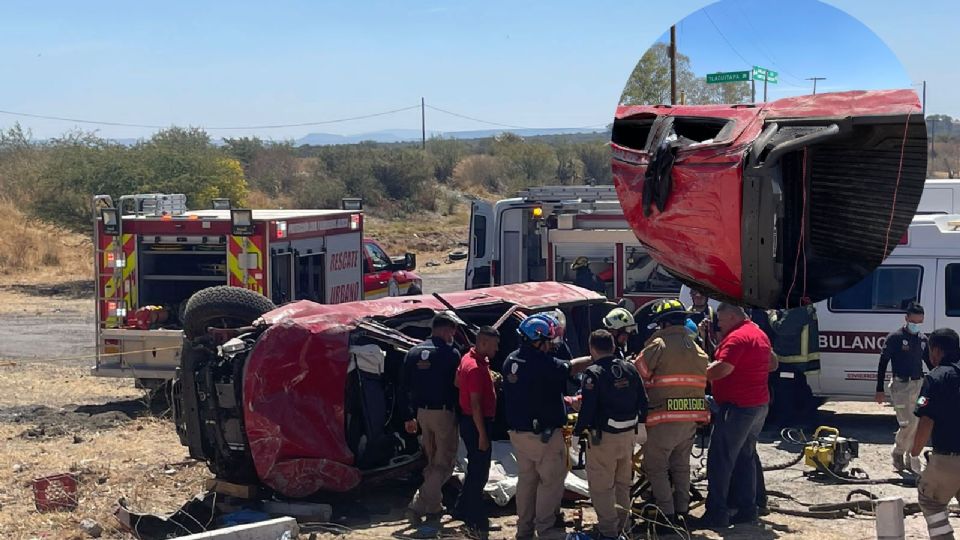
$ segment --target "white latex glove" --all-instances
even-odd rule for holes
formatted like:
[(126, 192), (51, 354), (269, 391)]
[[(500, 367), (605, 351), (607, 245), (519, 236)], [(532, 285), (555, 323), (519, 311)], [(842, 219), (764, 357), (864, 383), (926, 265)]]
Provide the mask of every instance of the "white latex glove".
[(644, 424), (640, 424), (638, 427), (635, 439), (635, 444), (642, 445), (646, 443), (647, 439), (647, 432)]

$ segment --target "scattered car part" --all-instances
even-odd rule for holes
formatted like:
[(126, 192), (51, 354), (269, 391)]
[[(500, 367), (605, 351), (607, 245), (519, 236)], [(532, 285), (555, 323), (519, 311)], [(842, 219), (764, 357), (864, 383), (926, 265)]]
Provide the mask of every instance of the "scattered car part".
[(225, 286), (205, 288), (196, 293), (187, 301), (183, 317), (183, 326), (184, 334), (187, 339), (193, 339), (205, 334), (210, 327), (226, 328), (239, 327), (248, 325), (264, 314), (277, 308), (270, 299), (254, 291), (237, 287)]

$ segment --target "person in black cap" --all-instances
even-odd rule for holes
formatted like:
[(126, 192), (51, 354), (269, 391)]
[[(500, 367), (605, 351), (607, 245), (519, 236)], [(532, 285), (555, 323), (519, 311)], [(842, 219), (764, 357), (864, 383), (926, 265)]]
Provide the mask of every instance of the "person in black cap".
[[(876, 386), (876, 400), (879, 405), (885, 402), (883, 387), (888, 363), (892, 364), (892, 377), (888, 388), (899, 426), (892, 455), (893, 467), (898, 471), (907, 468), (904, 460), (905, 454), (909, 451), (917, 425), (917, 417), (911, 414), (911, 409), (916, 401), (921, 389), (923, 374), (922, 361), (927, 364), (928, 369), (932, 369), (927, 353), (927, 339), (921, 332), (921, 326), (924, 321), (924, 309), (920, 304), (912, 303), (906, 310), (904, 326), (887, 336), (879, 361)], [(921, 465), (919, 458), (909, 459), (909, 469), (919, 475)]]
[(619, 357), (613, 336), (606, 329), (592, 332), (588, 342), (594, 364), (586, 369), (582, 382), (583, 403), (573, 432), (580, 434), (586, 432), (590, 442), (586, 465), (587, 478), (592, 501), (597, 515), (600, 538), (617, 538), (626, 525), (630, 507), (630, 491), (633, 475), (633, 448), (638, 426), (644, 423), (647, 413), (647, 397), (639, 374), (633, 364)]
[(921, 476), (918, 488), (918, 501), (927, 523), (929, 538), (937, 540), (954, 539), (953, 530), (948, 520), (947, 505), (960, 491), (960, 417), (957, 413), (957, 404), (960, 399), (960, 337), (952, 328), (940, 328), (929, 335), (929, 359), (934, 368), (924, 379), (914, 413), (919, 420), (910, 452), (911, 457), (918, 460), (928, 440), (932, 440), (933, 451), (926, 468)]
[(416, 433), (418, 425), (421, 431), (421, 444), (427, 463), (423, 473), (423, 483), (408, 506), (407, 517), (413, 524), (419, 524), (425, 515), (441, 515), (443, 511), (441, 489), (453, 473), (458, 447), (458, 431), (455, 409), (458, 399), (458, 392), (455, 386), (455, 377), (460, 361), (460, 354), (453, 345), (459, 321), (451, 313), (441, 312), (436, 315), (431, 323), (432, 333), (430, 338), (410, 349), (404, 361), (400, 387), (400, 398), (406, 400), (401, 410), (405, 416), (405, 428), (408, 433)]

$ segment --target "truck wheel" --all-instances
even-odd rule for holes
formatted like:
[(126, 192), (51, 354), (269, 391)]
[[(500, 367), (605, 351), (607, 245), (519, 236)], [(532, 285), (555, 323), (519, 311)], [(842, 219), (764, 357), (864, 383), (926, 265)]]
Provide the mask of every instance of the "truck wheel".
[(264, 314), (276, 308), (272, 301), (264, 296), (251, 290), (229, 286), (217, 286), (198, 291), (187, 302), (182, 322), (185, 338), (192, 339), (204, 335), (209, 327), (234, 328), (248, 325)]
[(407, 296), (413, 296), (422, 295), (423, 293), (421, 289), (418, 285), (414, 284), (409, 287), (407, 292)]

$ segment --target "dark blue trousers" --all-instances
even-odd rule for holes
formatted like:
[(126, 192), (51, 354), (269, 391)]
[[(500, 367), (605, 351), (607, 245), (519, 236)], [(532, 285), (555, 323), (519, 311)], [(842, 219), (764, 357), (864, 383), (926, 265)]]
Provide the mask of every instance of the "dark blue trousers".
[[(488, 480), (491, 462), (492, 440), (486, 451), (479, 451), (479, 433), (471, 416), (461, 415), (459, 420), (460, 434), (467, 452), (467, 468), (464, 481), (456, 507), (456, 514), (469, 526), (484, 528), (488, 528), (488, 518), (483, 497), (483, 490)], [(488, 439), (492, 431), (492, 419), (485, 419), (484, 424)]]
[[(707, 464), (708, 493), (705, 517), (724, 523), (728, 520), (730, 507), (747, 516), (755, 516), (757, 512), (757, 487), (758, 461), (756, 450), (757, 438), (762, 428), (767, 411), (767, 405), (756, 407), (742, 408), (731, 405), (722, 405), (714, 420), (714, 426), (708, 453)], [(737, 490), (731, 490), (731, 485), (736, 477)]]

